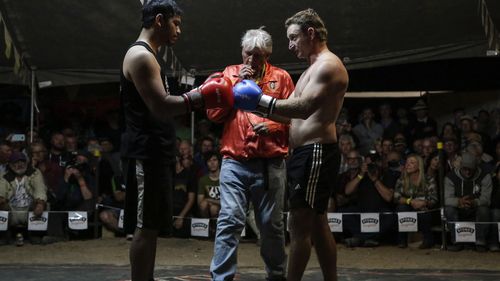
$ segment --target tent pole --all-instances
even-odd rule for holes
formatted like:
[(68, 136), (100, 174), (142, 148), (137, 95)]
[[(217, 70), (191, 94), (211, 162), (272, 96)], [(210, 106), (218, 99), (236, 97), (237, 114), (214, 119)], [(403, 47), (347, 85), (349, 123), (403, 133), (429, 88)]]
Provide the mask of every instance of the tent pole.
[(437, 144), (438, 155), (439, 161), (438, 180), (439, 190), (440, 213), (441, 223), (441, 236), (442, 242), (441, 249), (446, 251), (447, 247), (447, 242), (446, 219), (444, 211), (445, 210), (444, 185), (444, 178), (445, 176), (444, 165), (448, 165), (447, 164), (444, 159), (443, 142), (439, 141)]
[(36, 94), (36, 68), (34, 67), (32, 68), (31, 69), (31, 97), (30, 116), (30, 138), (29, 142), (32, 143), (33, 141), (34, 121), (35, 96)]
[(194, 148), (195, 142), (195, 113), (193, 110), (191, 113), (191, 143)]

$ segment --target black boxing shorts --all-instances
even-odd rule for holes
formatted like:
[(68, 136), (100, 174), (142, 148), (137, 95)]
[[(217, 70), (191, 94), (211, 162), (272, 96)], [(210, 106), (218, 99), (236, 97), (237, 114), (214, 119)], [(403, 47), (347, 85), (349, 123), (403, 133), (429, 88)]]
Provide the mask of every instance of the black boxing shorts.
[(170, 233), (172, 224), (172, 195), (173, 173), (171, 164), (156, 160), (148, 160), (126, 159), (123, 164), (125, 176), (126, 196), (124, 222), (124, 228), (128, 234), (136, 228), (143, 229), (158, 230), (163, 233)]
[(327, 209), (330, 196), (334, 188), (340, 165), (340, 154), (337, 143), (325, 144), (316, 143), (305, 145), (294, 149), (292, 154), (287, 163), (288, 198), (290, 209), (305, 208), (312, 208), (318, 213), (324, 213)]

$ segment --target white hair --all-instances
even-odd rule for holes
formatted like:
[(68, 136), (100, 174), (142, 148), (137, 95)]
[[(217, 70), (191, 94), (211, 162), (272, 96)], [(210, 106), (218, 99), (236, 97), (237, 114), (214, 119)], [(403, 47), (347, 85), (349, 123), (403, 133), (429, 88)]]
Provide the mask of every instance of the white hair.
[(265, 27), (261, 27), (258, 29), (251, 29), (246, 31), (241, 40), (241, 47), (244, 49), (252, 50), (256, 48), (263, 51), (268, 54), (272, 54), (272, 39), (270, 34), (262, 29)]
[(341, 134), (339, 138), (339, 145), (341, 141), (349, 141), (351, 143), (351, 147), (354, 148), (356, 147), (356, 145), (352, 136), (348, 134)]

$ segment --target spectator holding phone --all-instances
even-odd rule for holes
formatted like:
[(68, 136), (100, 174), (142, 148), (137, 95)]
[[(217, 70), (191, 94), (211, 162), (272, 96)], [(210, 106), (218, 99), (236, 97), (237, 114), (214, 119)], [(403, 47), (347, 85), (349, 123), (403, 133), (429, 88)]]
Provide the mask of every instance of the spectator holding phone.
[[(462, 152), (462, 158), (461, 167), (452, 171), (446, 176), (444, 184), (445, 200), (445, 214), (447, 219), (450, 223), (449, 226), (451, 230), (453, 245), (448, 246), (448, 250), (455, 251), (459, 251), (463, 249), (463, 245), (455, 243), (455, 224), (451, 222), (469, 220), (479, 222), (485, 222), (489, 221), (489, 208), (491, 200), (492, 186), (492, 180), (491, 175), (479, 167), (479, 159), (471, 153), (467, 152)], [(487, 251), (486, 244), (486, 236), (488, 228), (488, 224), (478, 224), (476, 227), (476, 251), (483, 252)]]

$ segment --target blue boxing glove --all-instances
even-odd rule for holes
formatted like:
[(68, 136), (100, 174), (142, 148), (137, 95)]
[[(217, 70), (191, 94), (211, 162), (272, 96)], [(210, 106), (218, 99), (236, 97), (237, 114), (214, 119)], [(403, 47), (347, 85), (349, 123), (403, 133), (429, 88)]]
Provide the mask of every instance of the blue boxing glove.
[(242, 80), (233, 87), (234, 101), (234, 107), (246, 111), (256, 111), (266, 116), (271, 115), (274, 109), (276, 99), (268, 95), (264, 95), (261, 89), (254, 81), (250, 80)]

